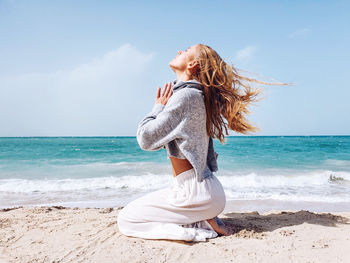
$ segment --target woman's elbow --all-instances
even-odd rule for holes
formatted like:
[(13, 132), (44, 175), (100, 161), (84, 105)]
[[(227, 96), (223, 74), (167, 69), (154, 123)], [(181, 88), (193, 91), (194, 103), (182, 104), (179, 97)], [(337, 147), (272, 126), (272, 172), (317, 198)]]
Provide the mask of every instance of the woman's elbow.
[(148, 146), (146, 140), (144, 140), (144, 138), (140, 135), (138, 133), (137, 137), (137, 141), (139, 145), (142, 150), (147, 150)]
[(152, 143), (149, 139), (147, 135), (144, 133), (138, 132), (137, 135), (137, 141), (141, 149), (147, 151), (151, 151), (152, 149)]

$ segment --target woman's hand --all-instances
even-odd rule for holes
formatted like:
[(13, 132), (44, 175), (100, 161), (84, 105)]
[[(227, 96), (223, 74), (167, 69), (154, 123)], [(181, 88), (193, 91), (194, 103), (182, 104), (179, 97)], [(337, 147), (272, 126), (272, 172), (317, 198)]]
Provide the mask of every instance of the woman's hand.
[(158, 87), (157, 92), (157, 96), (155, 102), (156, 103), (160, 103), (164, 105), (166, 105), (170, 97), (172, 96), (173, 92), (172, 88), (172, 84), (173, 83), (169, 82), (164, 85), (164, 88), (161, 95), (160, 96), (161, 89), (162, 88)]

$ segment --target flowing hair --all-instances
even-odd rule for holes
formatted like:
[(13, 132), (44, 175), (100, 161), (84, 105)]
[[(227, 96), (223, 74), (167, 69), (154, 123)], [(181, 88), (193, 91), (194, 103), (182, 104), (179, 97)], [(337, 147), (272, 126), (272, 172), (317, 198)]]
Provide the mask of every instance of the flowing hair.
[[(207, 116), (206, 126), (208, 135), (213, 138), (218, 138), (223, 145), (224, 139), (223, 127), (225, 131), (228, 136), (228, 128), (239, 133), (245, 134), (252, 132), (260, 131), (261, 129), (249, 123), (244, 114), (251, 114), (247, 108), (251, 103), (262, 100), (257, 96), (262, 94), (262, 89), (254, 89), (248, 84), (243, 82), (253, 82), (270, 85), (291, 85), (288, 83), (269, 83), (250, 78), (240, 75), (235, 67), (231, 64), (226, 63), (218, 54), (215, 50), (208, 46), (203, 44), (198, 44), (200, 52), (197, 59), (199, 66), (196, 71), (192, 73), (192, 78), (202, 83), (204, 87), (203, 91), (205, 99), (205, 104)], [(241, 94), (240, 87), (244, 87), (245, 92)], [(224, 117), (227, 121), (227, 124), (224, 120)]]

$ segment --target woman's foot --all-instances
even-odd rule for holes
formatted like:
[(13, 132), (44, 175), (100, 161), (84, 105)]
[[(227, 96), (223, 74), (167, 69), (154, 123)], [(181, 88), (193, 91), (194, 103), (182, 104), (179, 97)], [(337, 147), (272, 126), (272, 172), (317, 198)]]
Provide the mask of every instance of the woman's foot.
[(207, 221), (219, 235), (225, 236), (229, 235), (229, 232), (224, 223), (223, 223), (221, 219), (220, 220), (217, 216), (211, 219), (208, 219)]

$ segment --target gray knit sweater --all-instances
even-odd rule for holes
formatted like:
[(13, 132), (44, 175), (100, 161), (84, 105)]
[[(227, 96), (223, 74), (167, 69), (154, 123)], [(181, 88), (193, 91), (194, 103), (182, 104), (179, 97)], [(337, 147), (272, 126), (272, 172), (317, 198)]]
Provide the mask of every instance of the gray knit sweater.
[(175, 79), (172, 86), (173, 94), (169, 99), (166, 105), (159, 103), (154, 104), (151, 112), (147, 114), (141, 122), (139, 122), (137, 132), (137, 140), (142, 150), (151, 151), (156, 151), (162, 148), (167, 150), (168, 157), (172, 156), (183, 159), (187, 159), (192, 165), (195, 171), (197, 177), (197, 181), (200, 182), (211, 175), (218, 170), (217, 160), (218, 154), (214, 151), (214, 147), (212, 138), (208, 136), (206, 129), (206, 113), (202, 85), (197, 80), (179, 81)]

